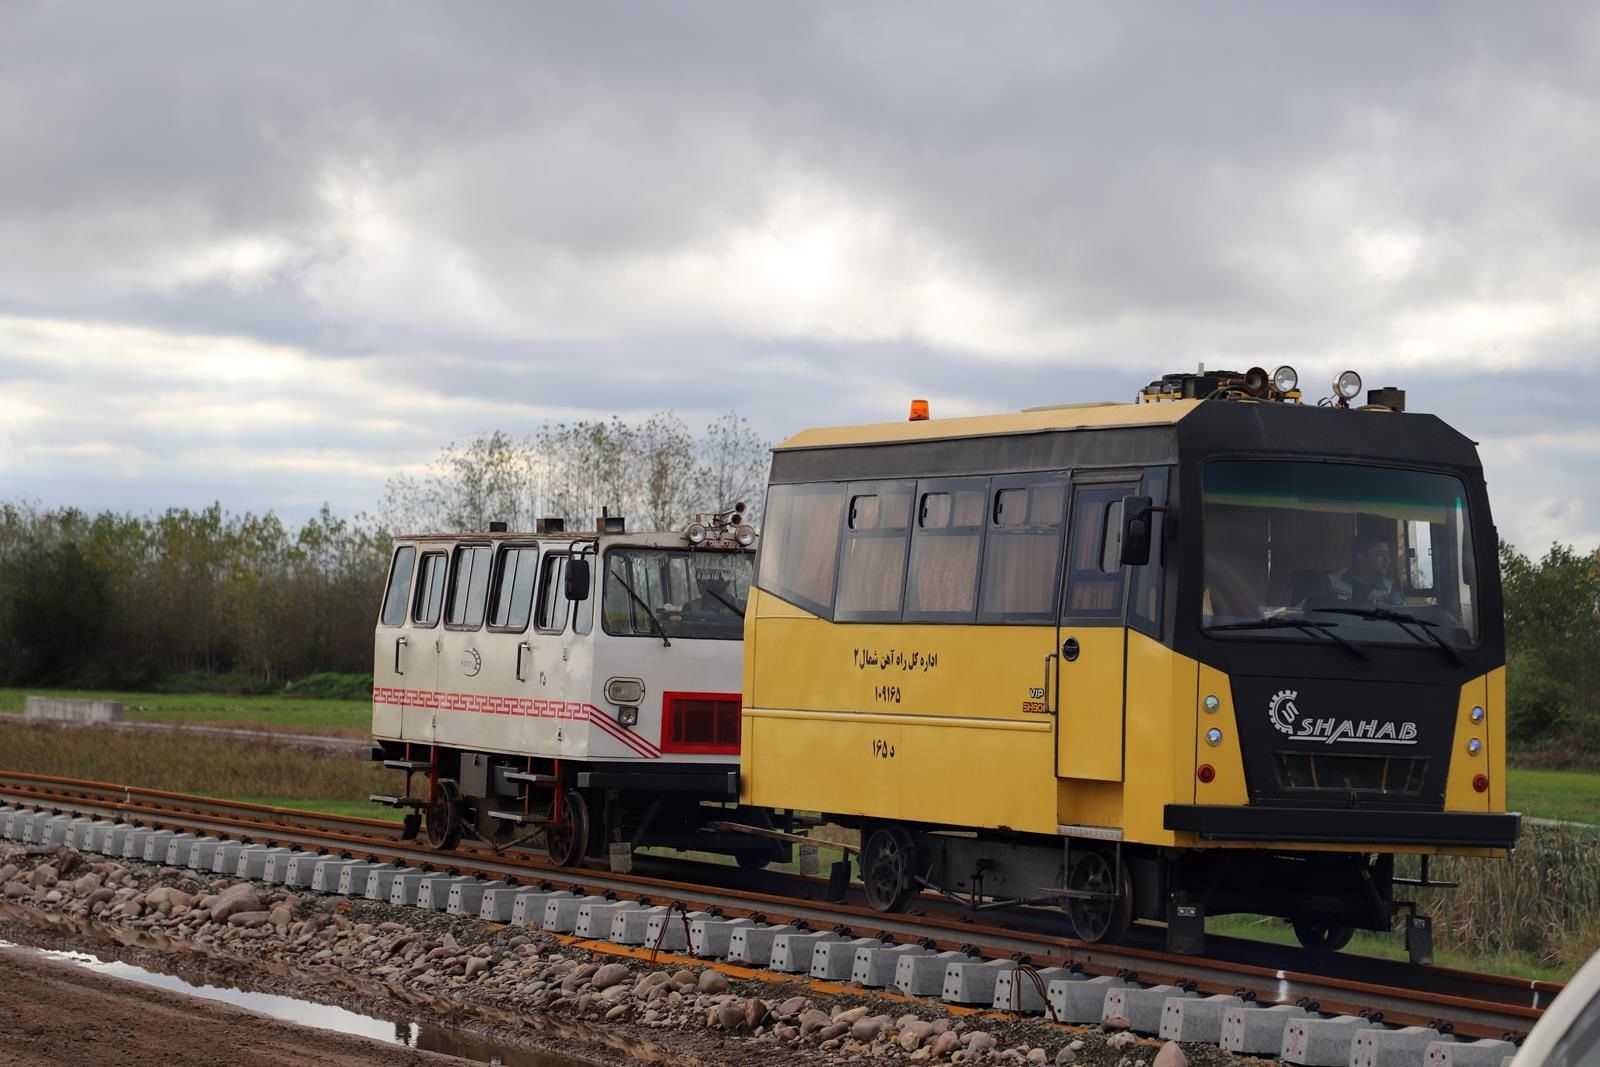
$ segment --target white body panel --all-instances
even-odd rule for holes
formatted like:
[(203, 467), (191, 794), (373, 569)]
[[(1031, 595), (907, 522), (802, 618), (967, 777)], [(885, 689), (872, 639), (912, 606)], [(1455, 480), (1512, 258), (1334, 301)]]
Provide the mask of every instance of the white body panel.
[[(373, 734), (377, 740), (404, 741), (470, 751), (578, 761), (738, 764), (737, 752), (678, 751), (662, 737), (664, 696), (670, 693), (723, 694), (738, 700), (742, 678), (742, 640), (675, 637), (668, 648), (658, 636), (608, 634), (600, 608), (606, 552), (615, 547), (684, 549), (683, 537), (675, 534), (618, 534), (585, 539), (497, 534), (485, 536), (400, 538), (396, 549), (416, 551), (403, 622), (388, 626), (382, 611), (374, 636)], [(497, 630), (487, 623), (469, 629), (447, 625), (453, 589), (447, 583), (440, 620), (429, 627), (416, 619), (427, 556), (442, 552), (448, 574), (454, 551), (463, 546), (489, 546), (495, 562), (491, 587), (499, 581), (501, 549), (538, 548), (538, 582), (526, 631)], [(582, 632), (583, 607), (557, 595), (551, 605), (561, 617), (540, 628), (539, 607), (548, 580), (547, 559), (582, 550), (600, 561), (593, 569), (588, 632)], [(641, 680), (645, 690), (634, 726), (619, 722), (620, 705), (606, 699), (606, 681), (619, 677)]]

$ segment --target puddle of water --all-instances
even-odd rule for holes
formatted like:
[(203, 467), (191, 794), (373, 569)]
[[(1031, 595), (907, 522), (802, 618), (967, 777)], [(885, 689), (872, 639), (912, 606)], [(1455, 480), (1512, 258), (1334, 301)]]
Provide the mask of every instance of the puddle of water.
[(226, 1004), (299, 1025), (372, 1039), (411, 1048), (450, 1055), (475, 1062), (512, 1067), (579, 1067), (583, 1061), (543, 1052), (501, 1044), (489, 1038), (426, 1023), (389, 1021), (332, 1006), (286, 996), (217, 986), (192, 984), (181, 978), (83, 952), (36, 949), (0, 940), (0, 950), (17, 952), (72, 965), (109, 977)]

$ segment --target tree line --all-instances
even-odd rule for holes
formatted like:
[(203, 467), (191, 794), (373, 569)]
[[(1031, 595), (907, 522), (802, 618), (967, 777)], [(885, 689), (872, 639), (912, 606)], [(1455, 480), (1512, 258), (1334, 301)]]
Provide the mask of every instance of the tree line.
[(767, 446), (733, 413), (714, 420), (697, 433), (668, 411), (633, 424), (617, 418), (549, 424), (522, 438), (496, 431), (444, 448), (423, 474), (392, 477), (376, 514), (339, 518), (327, 506), (303, 524), (293, 525), (274, 514), (228, 513), (218, 504), (198, 510), (179, 508), (142, 516), (0, 501), (0, 684), (143, 689), (227, 674), (266, 688), (321, 672), (370, 675), (374, 624), (394, 532), (483, 531), (493, 519), (507, 521), (513, 530), (532, 530), (537, 517), (561, 517), (571, 529), (591, 529), (602, 508), (629, 518), (629, 529), (680, 528), (698, 514), (745, 499), (758, 514), (766, 479)]

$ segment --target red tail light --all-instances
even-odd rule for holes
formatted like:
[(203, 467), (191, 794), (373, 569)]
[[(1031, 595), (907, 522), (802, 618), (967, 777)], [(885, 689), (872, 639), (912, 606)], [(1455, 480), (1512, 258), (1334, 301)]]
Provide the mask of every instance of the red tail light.
[(739, 694), (681, 693), (668, 692), (663, 695), (663, 718), (661, 746), (662, 752), (716, 754), (739, 754), (741, 699)]
[(1202, 783), (1211, 783), (1215, 778), (1215, 770), (1213, 766), (1208, 764), (1201, 764), (1197, 770), (1197, 778)]
[(1475, 791), (1481, 793), (1486, 792), (1489, 786), (1489, 779), (1485, 774), (1479, 773), (1474, 776), (1472, 784)]

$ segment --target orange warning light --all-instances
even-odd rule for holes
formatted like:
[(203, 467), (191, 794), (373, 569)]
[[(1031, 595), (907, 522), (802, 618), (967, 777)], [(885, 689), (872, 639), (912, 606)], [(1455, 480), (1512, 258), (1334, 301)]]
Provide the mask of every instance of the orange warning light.
[(925, 399), (913, 399), (910, 404), (910, 408), (909, 421), (925, 421), (930, 418), (929, 407), (929, 402)]

